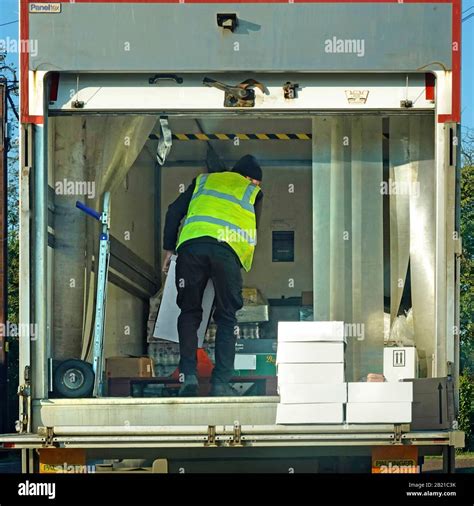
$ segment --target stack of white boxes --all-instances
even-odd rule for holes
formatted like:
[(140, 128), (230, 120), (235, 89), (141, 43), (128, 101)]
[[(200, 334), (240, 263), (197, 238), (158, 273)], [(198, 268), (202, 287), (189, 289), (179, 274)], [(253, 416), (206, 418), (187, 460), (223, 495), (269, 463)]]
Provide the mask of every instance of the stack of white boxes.
[(277, 408), (277, 424), (315, 424), (346, 423), (350, 424), (401, 423), (410, 423), (412, 419), (413, 383), (400, 381), (401, 379), (417, 377), (417, 367), (416, 348), (385, 348), (384, 353), (384, 375), (389, 381), (345, 383), (344, 368), (344, 353), (345, 339), (343, 322), (305, 322), (279, 322), (278, 329), (277, 369), (280, 402)]
[(400, 381), (405, 378), (414, 378), (418, 376), (418, 362), (416, 348), (384, 347), (384, 356), (383, 373), (386, 381), (378, 383), (348, 383), (348, 400), (346, 412), (346, 423), (410, 423), (412, 419), (413, 383)]
[(353, 423), (385, 423), (389, 424), (396, 423), (410, 423), (412, 415), (413, 387), (413, 383), (393, 381), (394, 382), (370, 382), (348, 383), (348, 400), (346, 410), (346, 422), (350, 424)]
[(416, 348), (384, 347), (383, 371), (386, 382), (363, 383), (348, 383), (348, 401), (346, 409), (346, 423), (410, 423), (412, 419), (413, 383), (400, 381), (405, 378), (414, 378), (418, 376), (418, 364)]
[(277, 408), (277, 424), (334, 423), (344, 423), (344, 404), (347, 400), (347, 385), (344, 381), (344, 348), (345, 342), (343, 322), (279, 322), (278, 329), (277, 367), (280, 402)]

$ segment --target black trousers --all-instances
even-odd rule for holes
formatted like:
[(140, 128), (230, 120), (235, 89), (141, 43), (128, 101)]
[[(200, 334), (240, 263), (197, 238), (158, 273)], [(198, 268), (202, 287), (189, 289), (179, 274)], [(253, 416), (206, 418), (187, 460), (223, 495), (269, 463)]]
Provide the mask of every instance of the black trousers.
[(209, 278), (212, 279), (215, 291), (215, 310), (213, 316), (217, 326), (215, 349), (215, 365), (211, 379), (212, 383), (221, 382), (227, 383), (233, 374), (234, 368), (236, 329), (236, 311), (243, 306), (241, 266), (237, 257), (228, 247), (220, 244), (216, 242), (193, 242), (188, 245), (183, 244), (178, 253), (176, 268), (177, 303), (181, 311), (178, 321), (178, 327), (180, 350), (180, 359), (179, 370), (185, 375), (196, 374), (197, 360), (197, 347), (198, 343), (197, 332), (202, 320), (202, 303), (203, 293)]

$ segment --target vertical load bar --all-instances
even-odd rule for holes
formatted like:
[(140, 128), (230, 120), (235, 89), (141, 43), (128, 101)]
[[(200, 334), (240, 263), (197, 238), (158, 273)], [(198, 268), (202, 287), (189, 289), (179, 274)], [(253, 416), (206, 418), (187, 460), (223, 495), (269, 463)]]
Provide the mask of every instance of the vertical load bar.
[(99, 255), (96, 272), (97, 278), (96, 305), (94, 325), (93, 364), (93, 369), (95, 376), (93, 394), (96, 398), (104, 395), (104, 339), (106, 308), (107, 288), (108, 268), (110, 256), (110, 236), (109, 232), (110, 224), (109, 216), (110, 204), (110, 192), (104, 192), (103, 207), (102, 214), (88, 207), (81, 202), (77, 202), (76, 206), (90, 216), (98, 220), (101, 224), (101, 231), (99, 239)]

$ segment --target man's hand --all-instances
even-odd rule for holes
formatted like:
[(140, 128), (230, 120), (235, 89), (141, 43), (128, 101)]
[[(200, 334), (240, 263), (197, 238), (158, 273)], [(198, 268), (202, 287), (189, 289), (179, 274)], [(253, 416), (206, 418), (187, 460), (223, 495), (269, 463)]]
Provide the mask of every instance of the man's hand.
[(165, 250), (165, 252), (163, 264), (162, 269), (163, 273), (168, 274), (168, 272), (171, 260), (171, 256), (175, 253), (173, 251)]

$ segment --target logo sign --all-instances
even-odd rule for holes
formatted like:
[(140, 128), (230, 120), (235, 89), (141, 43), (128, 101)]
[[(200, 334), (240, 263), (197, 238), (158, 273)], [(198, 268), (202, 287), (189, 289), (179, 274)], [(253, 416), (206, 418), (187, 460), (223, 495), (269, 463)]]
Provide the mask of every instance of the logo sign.
[(345, 92), (347, 100), (349, 104), (365, 104), (367, 100), (369, 92), (369, 90), (346, 90)]
[(393, 367), (404, 367), (406, 364), (406, 354), (405, 350), (395, 350), (397, 351), (393, 351)]
[(421, 468), (418, 464), (418, 447), (414, 446), (401, 445), (399, 446), (381, 446), (373, 447), (372, 452), (372, 474), (417, 474), (421, 472)]
[(29, 3), (29, 13), (37, 13), (56, 14), (61, 12), (61, 3), (43, 2)]

